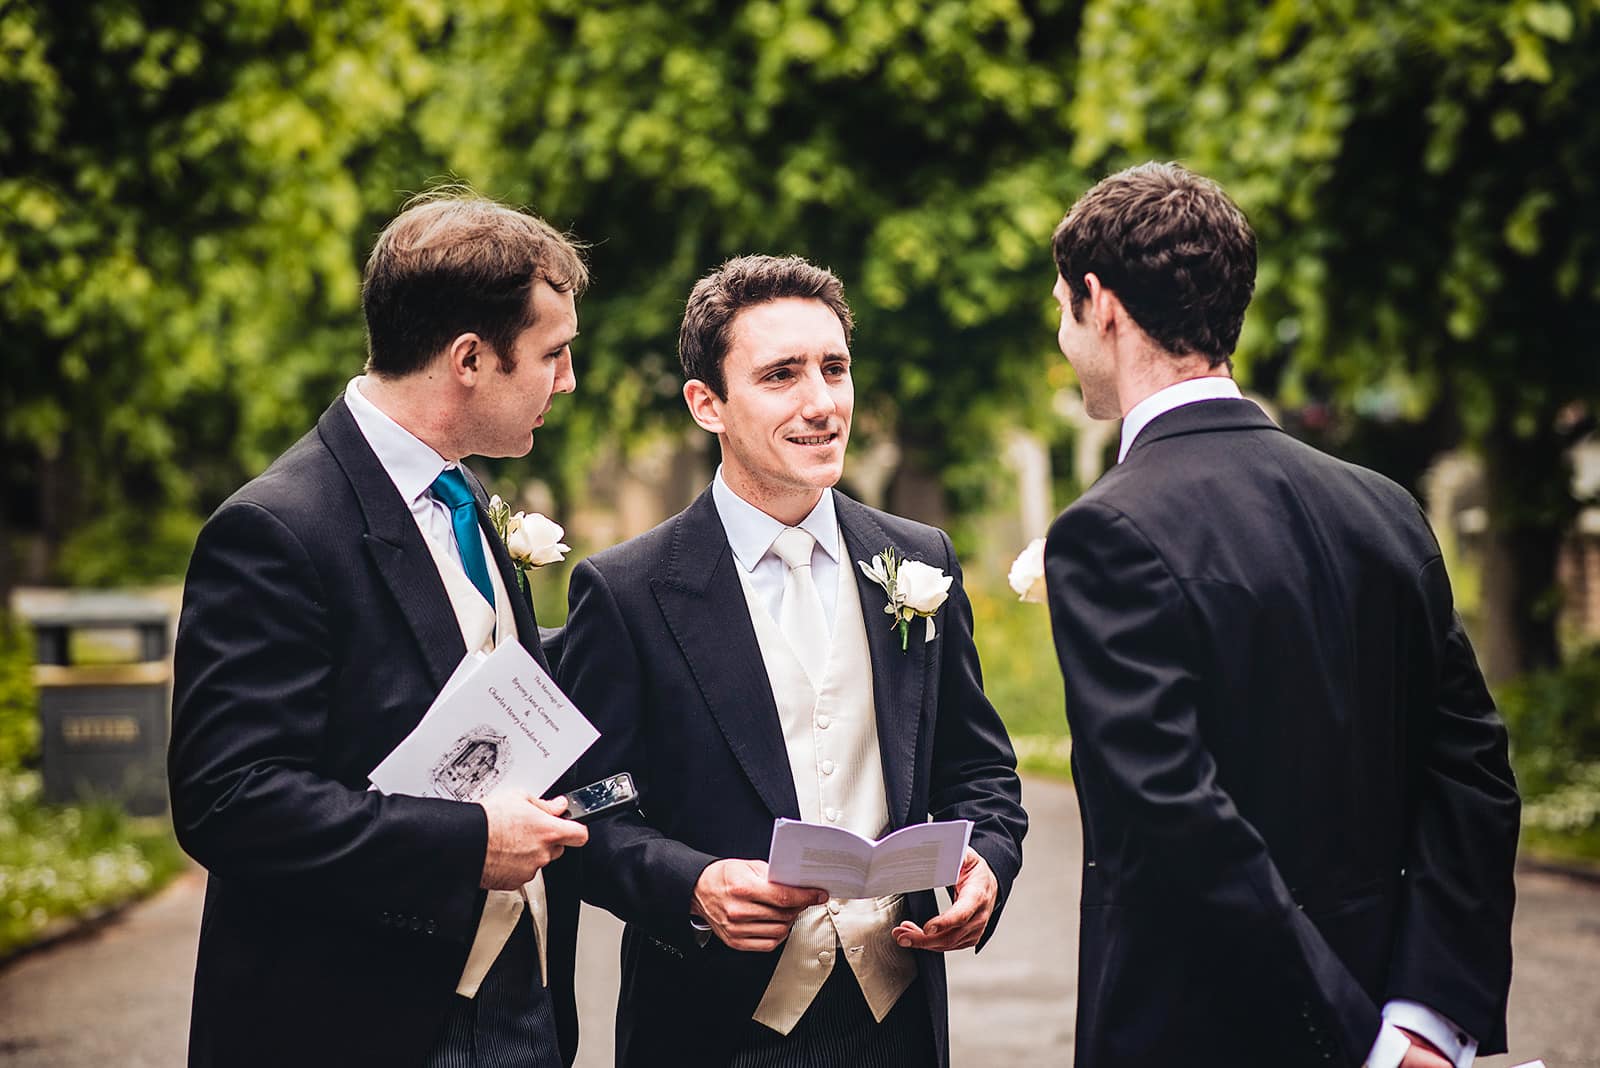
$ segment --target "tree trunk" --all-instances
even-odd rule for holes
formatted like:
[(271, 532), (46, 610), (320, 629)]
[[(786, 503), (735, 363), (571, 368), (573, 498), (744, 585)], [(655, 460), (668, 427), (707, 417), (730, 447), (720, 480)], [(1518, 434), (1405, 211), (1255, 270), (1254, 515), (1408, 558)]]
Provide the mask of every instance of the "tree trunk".
[(1580, 508), (1571, 492), (1571, 468), (1566, 437), (1556, 429), (1554, 412), (1539, 414), (1532, 433), (1518, 434), (1511, 413), (1498, 415), (1483, 444), (1488, 521), (1484, 551), (1481, 634), (1484, 672), (1491, 683), (1560, 665), (1558, 630), (1561, 596), (1557, 580), (1558, 556)]

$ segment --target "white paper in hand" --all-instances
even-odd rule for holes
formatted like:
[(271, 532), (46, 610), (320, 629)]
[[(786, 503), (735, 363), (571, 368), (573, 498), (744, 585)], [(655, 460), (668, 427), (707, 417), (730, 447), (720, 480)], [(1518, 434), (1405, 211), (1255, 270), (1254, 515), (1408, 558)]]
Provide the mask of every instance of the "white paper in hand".
[(873, 897), (924, 890), (955, 884), (972, 828), (971, 820), (932, 822), (905, 827), (875, 842), (843, 828), (779, 818), (775, 821), (768, 862), (769, 881), (792, 886), (820, 888), (841, 899)]
[(384, 793), (474, 801), (502, 786), (513, 786), (540, 797), (600, 735), (519, 642), (507, 641), (490, 654), (472, 653), (463, 660), (414, 730), (370, 773), (370, 782)]

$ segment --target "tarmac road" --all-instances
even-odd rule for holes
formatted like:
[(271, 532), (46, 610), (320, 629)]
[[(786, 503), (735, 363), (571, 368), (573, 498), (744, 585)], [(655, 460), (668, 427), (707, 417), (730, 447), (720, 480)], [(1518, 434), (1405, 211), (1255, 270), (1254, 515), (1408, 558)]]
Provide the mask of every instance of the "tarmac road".
[[(0, 972), (0, 1064), (22, 1068), (166, 1068), (182, 1064), (204, 878), (191, 871), (158, 895), (87, 935), (26, 956)], [(1071, 787), (1031, 778), (1023, 786), (1032, 824), (1025, 846), (1025, 865), (999, 929), (982, 954), (958, 953), (950, 961), (953, 1068), (1022, 1065), (1071, 1065), (1079, 856), (1078, 823)], [(1481, 1060), (1480, 1068), (1508, 1068), (1539, 1056), (1549, 1068), (1600, 1068), (1600, 884), (1554, 873), (1524, 869), (1518, 875), (1519, 896), (1514, 941), (1517, 962), (1510, 1009), (1512, 1055)], [(586, 909), (580, 942), (579, 993), (583, 1035), (577, 1068), (603, 1068), (610, 1063), (619, 924), (606, 914)]]

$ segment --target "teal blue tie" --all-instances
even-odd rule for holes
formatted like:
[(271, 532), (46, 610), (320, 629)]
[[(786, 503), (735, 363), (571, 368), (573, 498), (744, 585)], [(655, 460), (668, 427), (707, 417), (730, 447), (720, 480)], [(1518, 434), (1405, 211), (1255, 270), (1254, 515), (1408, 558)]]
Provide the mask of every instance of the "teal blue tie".
[(492, 588), (483, 552), (475, 501), (461, 468), (445, 469), (430, 486), (433, 494), (451, 510), (453, 528), (463, 568), (469, 578), (493, 608), (495, 604)]

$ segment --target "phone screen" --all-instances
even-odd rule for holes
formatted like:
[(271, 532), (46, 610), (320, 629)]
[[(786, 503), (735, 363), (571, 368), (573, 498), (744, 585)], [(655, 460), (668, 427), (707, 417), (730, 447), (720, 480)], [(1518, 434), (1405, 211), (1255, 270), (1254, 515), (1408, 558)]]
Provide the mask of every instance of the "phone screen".
[(569, 804), (567, 818), (574, 818), (630, 802), (637, 796), (629, 773), (622, 773), (567, 793)]

